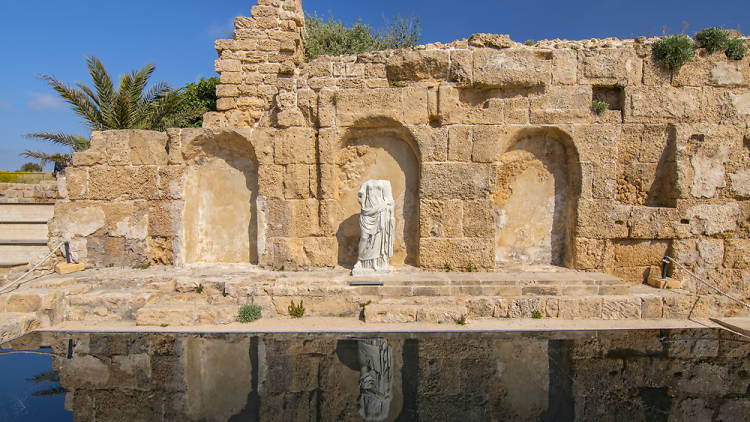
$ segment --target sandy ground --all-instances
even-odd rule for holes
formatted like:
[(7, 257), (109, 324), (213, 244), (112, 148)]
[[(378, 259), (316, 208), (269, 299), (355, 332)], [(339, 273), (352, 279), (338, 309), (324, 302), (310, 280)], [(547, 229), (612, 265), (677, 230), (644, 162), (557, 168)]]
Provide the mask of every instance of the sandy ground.
[[(60, 324), (42, 331), (122, 332), (227, 333), (231, 332), (244, 333), (296, 333), (377, 332), (457, 332), (528, 331), (560, 331), (605, 330), (660, 329), (720, 327), (709, 320), (576, 320), (543, 319), (539, 320), (528, 319), (490, 320), (469, 321), (466, 325), (422, 323), (367, 323), (351, 318), (325, 317), (305, 317), (300, 319), (283, 318), (263, 319), (250, 323), (235, 323), (223, 325), (171, 326), (136, 326), (134, 322), (97, 322), (87, 321), (79, 322), (73, 321)], [(743, 328), (750, 329), (750, 318), (723, 318), (722, 320)]]

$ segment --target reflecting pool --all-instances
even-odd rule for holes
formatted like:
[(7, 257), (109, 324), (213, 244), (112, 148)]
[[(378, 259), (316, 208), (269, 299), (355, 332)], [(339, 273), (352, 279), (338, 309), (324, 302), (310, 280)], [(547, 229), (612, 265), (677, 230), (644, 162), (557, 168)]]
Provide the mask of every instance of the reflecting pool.
[(750, 342), (723, 329), (696, 329), (528, 332), (345, 333), (211, 334), (169, 333), (34, 333), (1, 346), (0, 367), (4, 378), (0, 388), (0, 420), (48, 420), (107, 421), (111, 420), (294, 421), (563, 421), (567, 420), (598, 421), (747, 420), (750, 413)]

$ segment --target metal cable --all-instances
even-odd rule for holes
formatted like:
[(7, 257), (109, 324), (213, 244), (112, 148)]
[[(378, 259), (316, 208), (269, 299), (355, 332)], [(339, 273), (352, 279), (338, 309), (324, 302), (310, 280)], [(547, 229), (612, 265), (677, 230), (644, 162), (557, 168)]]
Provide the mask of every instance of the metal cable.
[[(61, 242), (59, 245), (52, 249), (50, 253), (44, 258), (30, 269), (15, 280), (4, 287), (0, 288), (0, 294), (8, 293), (11, 289), (14, 290), (24, 283), (19, 283), (24, 277), (32, 272), (43, 263), (47, 261), (58, 249), (63, 246), (65, 242)], [(31, 281), (30, 279), (25, 282)], [(17, 282), (18, 284), (14, 286)]]
[(738, 303), (749, 309), (750, 309), (750, 305), (749, 305), (743, 301), (733, 297), (711, 284), (699, 277), (681, 264), (673, 258), (668, 256), (663, 257), (669, 260), (693, 277), (699, 281), (706, 285), (720, 294)]

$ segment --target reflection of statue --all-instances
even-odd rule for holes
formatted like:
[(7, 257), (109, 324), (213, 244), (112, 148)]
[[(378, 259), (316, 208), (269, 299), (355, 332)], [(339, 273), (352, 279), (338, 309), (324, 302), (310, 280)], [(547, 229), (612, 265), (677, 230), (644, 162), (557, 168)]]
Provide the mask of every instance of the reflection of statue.
[(358, 355), (360, 366), (360, 376), (359, 380), (360, 394), (358, 401), (359, 413), (361, 417), (367, 421), (382, 421), (388, 416), (390, 404), (392, 397), (392, 383), (393, 379), (392, 366), (392, 349), (385, 339), (381, 338), (372, 338), (358, 340)]
[(371, 180), (362, 184), (358, 194), (358, 200), (361, 206), (360, 221), (361, 236), (358, 249), (358, 260), (352, 271), (353, 275), (365, 274), (370, 272), (387, 273), (391, 271), (389, 260), (393, 254), (393, 237), (395, 224), (394, 211), (394, 202), (390, 182), (385, 180)]

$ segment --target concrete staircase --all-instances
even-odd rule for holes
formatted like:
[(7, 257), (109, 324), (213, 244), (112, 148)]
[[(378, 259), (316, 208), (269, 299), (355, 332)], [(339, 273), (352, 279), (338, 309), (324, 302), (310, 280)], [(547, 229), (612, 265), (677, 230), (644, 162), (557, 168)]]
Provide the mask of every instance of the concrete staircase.
[(49, 252), (47, 245), (48, 239), (48, 229), (47, 224), (54, 214), (54, 203), (0, 203), (0, 274), (16, 267), (32, 263)]

